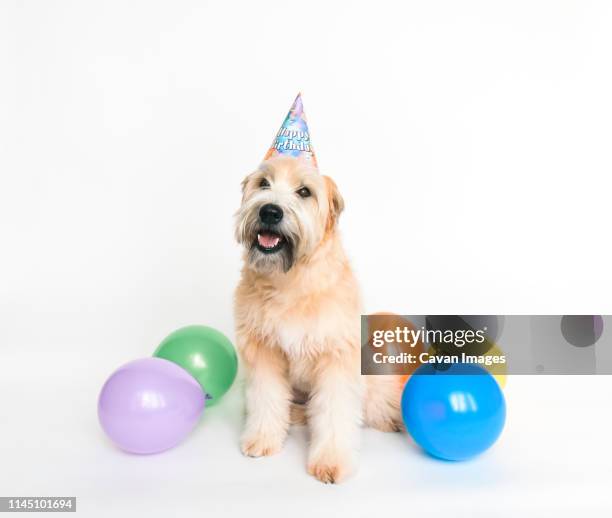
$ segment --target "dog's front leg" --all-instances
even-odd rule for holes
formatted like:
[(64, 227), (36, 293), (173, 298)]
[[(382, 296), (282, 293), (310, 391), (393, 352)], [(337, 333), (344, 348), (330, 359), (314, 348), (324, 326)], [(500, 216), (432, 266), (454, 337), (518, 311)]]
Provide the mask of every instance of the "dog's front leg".
[(256, 343), (246, 345), (243, 351), (242, 357), (247, 370), (246, 389), (246, 423), (241, 442), (241, 450), (246, 456), (256, 457), (272, 455), (280, 451), (288, 431), (290, 420), (291, 399), (292, 395), (287, 375), (287, 361), (281, 350)]
[(359, 445), (363, 388), (358, 364), (349, 358), (344, 359), (330, 356), (320, 359), (317, 365), (317, 372), (308, 407), (308, 420), (311, 430), (311, 442), (308, 463), (308, 472), (324, 483), (338, 483), (355, 469), (356, 451)]

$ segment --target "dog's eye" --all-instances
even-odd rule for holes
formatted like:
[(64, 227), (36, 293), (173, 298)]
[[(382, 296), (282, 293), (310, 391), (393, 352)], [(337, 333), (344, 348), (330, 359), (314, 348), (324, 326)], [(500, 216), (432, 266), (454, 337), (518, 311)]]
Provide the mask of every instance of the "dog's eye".
[(270, 186), (270, 184), (266, 178), (263, 178), (260, 180), (259, 187), (263, 189), (271, 187)]
[(311, 191), (306, 187), (301, 187), (297, 192), (298, 195), (303, 198), (307, 198), (307, 197), (311, 196)]

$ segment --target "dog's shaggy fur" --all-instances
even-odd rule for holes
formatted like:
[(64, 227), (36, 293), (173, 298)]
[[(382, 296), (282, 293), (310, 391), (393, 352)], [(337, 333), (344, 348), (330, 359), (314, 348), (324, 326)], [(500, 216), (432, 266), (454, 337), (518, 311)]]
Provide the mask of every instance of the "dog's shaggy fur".
[[(247, 372), (246, 398), (247, 416), (241, 447), (245, 455), (256, 457), (275, 454), (281, 449), (291, 422), (308, 422), (311, 438), (307, 470), (323, 483), (337, 483), (353, 470), (361, 423), (386, 431), (397, 431), (400, 425), (399, 401), (401, 385), (394, 376), (360, 376), (360, 299), (358, 286), (342, 246), (337, 229), (338, 218), (344, 207), (344, 202), (333, 181), (298, 159), (279, 157), (265, 162), (242, 182), (243, 196), (236, 223), (236, 238), (244, 247), (244, 265), (235, 300), (238, 347)], [(282, 210), (282, 220), (271, 223), (261, 216), (261, 207), (271, 203)]]

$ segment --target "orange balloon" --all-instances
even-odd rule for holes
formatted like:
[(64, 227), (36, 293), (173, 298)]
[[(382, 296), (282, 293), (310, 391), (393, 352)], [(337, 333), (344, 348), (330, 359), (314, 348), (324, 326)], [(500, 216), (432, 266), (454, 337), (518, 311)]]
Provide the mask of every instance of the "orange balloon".
[[(382, 331), (394, 331), (398, 328), (406, 328), (410, 330), (416, 330), (416, 326), (409, 320), (399, 315), (389, 312), (377, 312), (367, 316), (368, 326), (368, 340), (367, 345), (371, 348), (386, 355), (398, 354), (404, 352), (416, 354), (418, 360), (420, 353), (425, 352), (425, 348), (423, 344), (420, 340), (413, 344), (387, 342), (381, 347), (374, 347), (373, 330)], [(393, 364), (390, 366), (391, 372), (388, 374), (396, 374), (400, 376), (399, 380), (404, 384), (412, 373), (422, 364), (418, 361), (412, 364)]]

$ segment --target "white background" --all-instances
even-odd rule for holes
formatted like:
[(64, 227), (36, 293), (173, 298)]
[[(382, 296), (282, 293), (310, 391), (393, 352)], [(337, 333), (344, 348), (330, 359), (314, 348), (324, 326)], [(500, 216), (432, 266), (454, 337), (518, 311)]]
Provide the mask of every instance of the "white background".
[(321, 170), (335, 178), (347, 202), (341, 223), (346, 247), (362, 283), (367, 311), (390, 310), (402, 313), (527, 314), (612, 313), (610, 174), (612, 170), (612, 3), (583, 1), (445, 2), (181, 1), (104, 2), (2, 1), (0, 14), (0, 495), (77, 495), (82, 516), (184, 516), (305, 515), (372, 516), (382, 512), (421, 516), (540, 516), (611, 515), (610, 378), (512, 378), (507, 387), (508, 423), (500, 442), (483, 457), (465, 464), (441, 463), (422, 456), (405, 436), (365, 431), (360, 474), (339, 487), (324, 486), (304, 474), (306, 430), (295, 429), (283, 454), (271, 459), (244, 459), (237, 448), (243, 410), (239, 382), (221, 405), (208, 410), (199, 428), (180, 447), (158, 456), (140, 457), (120, 453), (106, 441), (96, 421), (96, 396), (106, 377), (123, 362), (150, 354), (165, 334), (185, 324), (205, 323), (233, 336), (231, 308), (241, 255), (232, 235), (232, 216), (239, 203), (239, 181), (260, 162), (296, 93), (301, 90)]

